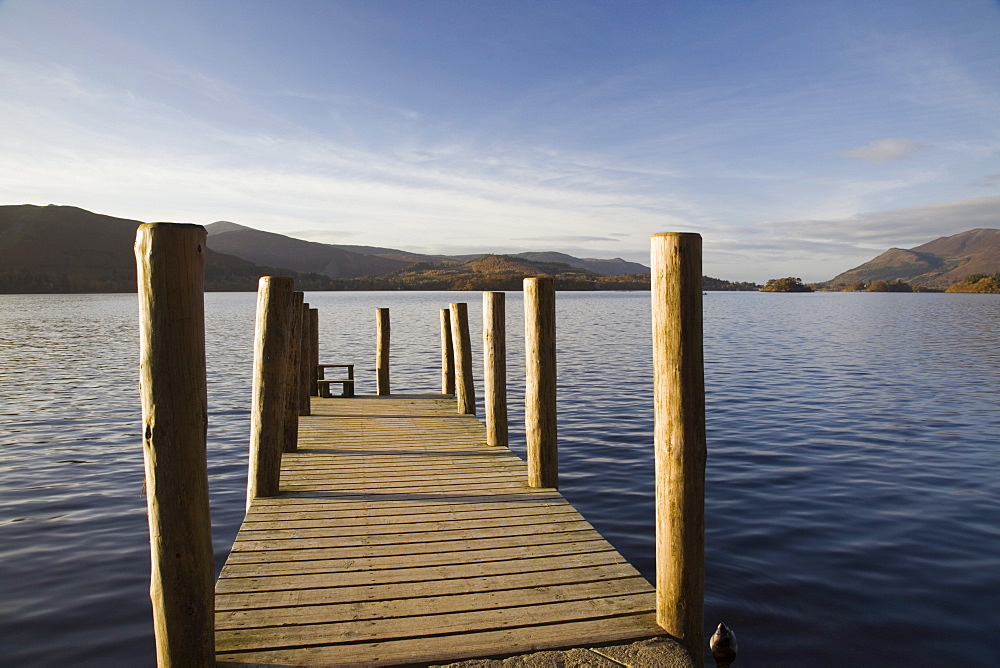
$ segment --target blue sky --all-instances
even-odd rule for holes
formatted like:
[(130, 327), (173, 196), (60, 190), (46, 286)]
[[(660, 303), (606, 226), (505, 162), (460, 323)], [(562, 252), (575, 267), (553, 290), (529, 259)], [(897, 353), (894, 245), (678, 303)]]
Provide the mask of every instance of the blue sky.
[(556, 250), (587, 257), (622, 257), (648, 264), (649, 235), (659, 231), (696, 231), (704, 235), (705, 273), (735, 281), (790, 275), (823, 281), (893, 246), (905, 248), (976, 227), (1000, 227), (1000, 3), (983, 1), (750, 2), (284, 1), (0, 0), (0, 203), (66, 204), (145, 221), (211, 222), (222, 220), (328, 243), (365, 244), (436, 253)]

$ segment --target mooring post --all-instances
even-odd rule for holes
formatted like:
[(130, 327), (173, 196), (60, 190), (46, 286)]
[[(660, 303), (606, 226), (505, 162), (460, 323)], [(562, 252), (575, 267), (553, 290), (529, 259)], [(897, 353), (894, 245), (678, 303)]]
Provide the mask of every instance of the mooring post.
[(455, 369), (454, 350), (452, 338), (450, 315), (450, 309), (441, 309), (440, 315), (441, 333), (441, 355), (442, 377), (442, 394), (451, 395), (455, 394)]
[(654, 362), (654, 433), (656, 492), (656, 582), (657, 623), (683, 642), (698, 666), (703, 660), (704, 536), (704, 490), (706, 451), (703, 349), (701, 236), (694, 233), (667, 233), (653, 235), (651, 242), (653, 346)]
[(390, 317), (388, 308), (376, 308), (377, 333), (376, 342), (377, 347), (376, 358), (377, 382), (377, 395), (390, 395), (389, 357), (390, 353)]
[(292, 297), (286, 317), (286, 325), (289, 331), (289, 342), (287, 351), (288, 363), (286, 385), (283, 452), (293, 452), (297, 450), (297, 442), (300, 402), (298, 394), (300, 385), (299, 368), (301, 361), (301, 310), (303, 305), (304, 293), (299, 291), (294, 291)]
[(525, 323), (525, 358), (526, 362), (525, 421), (529, 483), (531, 487), (558, 487), (558, 469), (556, 399), (556, 337), (554, 280), (549, 277), (530, 277), (523, 280)]
[(299, 400), (298, 413), (302, 416), (309, 416), (311, 412), (310, 394), (313, 381), (314, 372), (310, 372), (312, 356), (312, 338), (310, 328), (310, 309), (308, 303), (303, 303), (299, 314), (300, 328), (300, 351), (298, 369), (298, 396)]
[(310, 389), (309, 394), (312, 396), (319, 396), (319, 390), (317, 382), (318, 378), (319, 354), (319, 321), (317, 308), (309, 308), (309, 327), (311, 339), (310, 350), (311, 355), (309, 364), (310, 368)]
[(250, 457), (248, 475), (247, 508), (254, 498), (274, 496), (278, 493), (281, 456), (284, 443), (284, 417), (287, 388), (289, 332), (287, 322), (293, 289), (292, 278), (264, 276), (259, 281), (254, 344), (254, 361), (251, 408)]
[(135, 250), (138, 279), (140, 350), (140, 386), (143, 426), (143, 447), (151, 554), (151, 595), (158, 666), (215, 666), (214, 623), (214, 572), (206, 454), (207, 406), (204, 312), (204, 267), (206, 231), (202, 226), (164, 223), (141, 224), (136, 233)]
[(508, 419), (506, 389), (505, 301), (505, 292), (484, 292), (483, 297), (484, 385), (484, 400), (488, 445), (508, 446)]
[(472, 356), (467, 303), (450, 303), (450, 312), (451, 333), (453, 344), (455, 365), (455, 390), (458, 413), (475, 415), (475, 398), (474, 381), (472, 369)]

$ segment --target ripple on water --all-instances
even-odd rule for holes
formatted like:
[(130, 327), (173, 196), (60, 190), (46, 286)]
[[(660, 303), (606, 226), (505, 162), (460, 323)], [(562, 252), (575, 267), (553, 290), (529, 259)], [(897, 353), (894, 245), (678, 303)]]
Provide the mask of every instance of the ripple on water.
[[(1000, 656), (1000, 629), (992, 612), (999, 608), (1000, 484), (996, 467), (999, 301), (991, 296), (826, 294), (791, 296), (711, 293), (705, 297), (706, 395), (709, 452), (706, 479), (706, 633), (723, 619), (739, 633), (742, 665), (873, 665), (989, 665)], [(136, 383), (136, 308), (134, 295), (20, 296), (0, 296), (0, 428), (5, 437), (0, 445), (0, 663), (7, 665), (150, 665), (154, 662), (148, 596), (149, 561)], [(648, 578), (653, 578), (653, 466), (649, 294), (560, 294), (558, 299), (560, 479), (562, 492)], [(216, 566), (220, 569), (243, 515), (254, 294), (210, 294), (206, 296), (209, 397), (209, 467)], [(353, 361), (361, 393), (374, 391), (374, 307), (389, 306), (393, 317), (393, 390), (401, 393), (438, 388), (438, 310), (453, 301), (468, 301), (473, 342), (481, 340), (478, 293), (309, 293), (307, 300), (320, 309), (323, 361)], [(511, 292), (507, 308), (512, 450), (523, 455), (523, 324), (519, 295)]]

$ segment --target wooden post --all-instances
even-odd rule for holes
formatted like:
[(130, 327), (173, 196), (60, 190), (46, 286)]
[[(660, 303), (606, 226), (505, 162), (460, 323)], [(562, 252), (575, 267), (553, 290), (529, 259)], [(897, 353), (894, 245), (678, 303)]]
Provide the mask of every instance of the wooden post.
[(299, 377), (299, 368), (301, 352), (301, 312), (304, 296), (302, 292), (294, 291), (292, 297), (286, 317), (286, 325), (289, 335), (289, 340), (287, 352), (288, 358), (288, 364), (286, 380), (286, 391), (284, 425), (284, 435), (283, 452), (294, 452), (297, 448), (298, 421), (300, 401), (298, 394), (300, 382)]
[(525, 318), (525, 348), (526, 368), (525, 413), (529, 486), (558, 488), (558, 470), (556, 400), (556, 336), (554, 283), (552, 277), (539, 278), (525, 278), (523, 282)]
[(304, 416), (309, 416), (311, 412), (310, 394), (314, 379), (315, 371), (309, 371), (315, 368), (311, 366), (312, 354), (312, 338), (310, 328), (310, 309), (308, 303), (304, 303), (299, 313), (300, 327), (300, 351), (298, 369), (299, 386), (298, 395), (299, 399), (298, 414)]
[(651, 245), (655, 423), (654, 432), (656, 489), (656, 572), (657, 622), (668, 632), (682, 641), (698, 666), (703, 660), (704, 536), (704, 489), (706, 452), (703, 352), (701, 236), (693, 233), (654, 234)]
[(319, 359), (319, 328), (318, 309), (314, 308), (309, 308), (309, 325), (311, 340), (310, 351), (311, 355), (310, 362), (310, 390), (309, 394), (312, 396), (319, 396), (319, 389), (317, 384)]
[(281, 456), (284, 442), (284, 417), (287, 388), (289, 332), (287, 325), (287, 316), (292, 299), (293, 283), (292, 278), (264, 276), (259, 282), (255, 330), (253, 379), (251, 405), (250, 457), (248, 476), (247, 508), (254, 498), (274, 496), (278, 493)]
[(442, 377), (442, 394), (451, 395), (455, 394), (455, 374), (454, 351), (452, 339), (450, 316), (450, 309), (441, 309), (440, 315), (441, 327), (441, 355)]
[(506, 390), (505, 302), (505, 292), (483, 292), (484, 387), (484, 398), (488, 445), (508, 446), (508, 420)]
[(389, 358), (390, 348), (390, 320), (388, 308), (377, 308), (377, 348), (376, 359), (377, 381), (377, 394), (381, 396), (390, 394)]
[(455, 362), (455, 388), (458, 413), (475, 415), (475, 393), (472, 366), (471, 339), (468, 318), (467, 303), (450, 303), (450, 320)]
[(158, 666), (215, 666), (214, 627), (214, 569), (206, 455), (207, 407), (204, 319), (204, 267), (206, 231), (202, 226), (164, 223), (140, 224), (135, 243), (138, 279), (140, 350), (140, 386), (143, 426), (143, 447), (151, 554), (151, 595)]

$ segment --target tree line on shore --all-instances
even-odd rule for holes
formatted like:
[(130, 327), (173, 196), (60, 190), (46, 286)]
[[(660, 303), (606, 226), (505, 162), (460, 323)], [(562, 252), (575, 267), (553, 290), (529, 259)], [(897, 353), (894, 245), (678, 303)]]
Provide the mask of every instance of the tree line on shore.
[(961, 281), (954, 283), (943, 290), (909, 283), (901, 279), (885, 280), (875, 280), (868, 282), (859, 282), (832, 285), (828, 283), (804, 284), (801, 278), (791, 277), (769, 279), (761, 291), (766, 292), (803, 292), (826, 291), (855, 292), (897, 292), (910, 293), (917, 292), (982, 293), (1000, 294), (1000, 271), (992, 274), (975, 273), (971, 274)]

